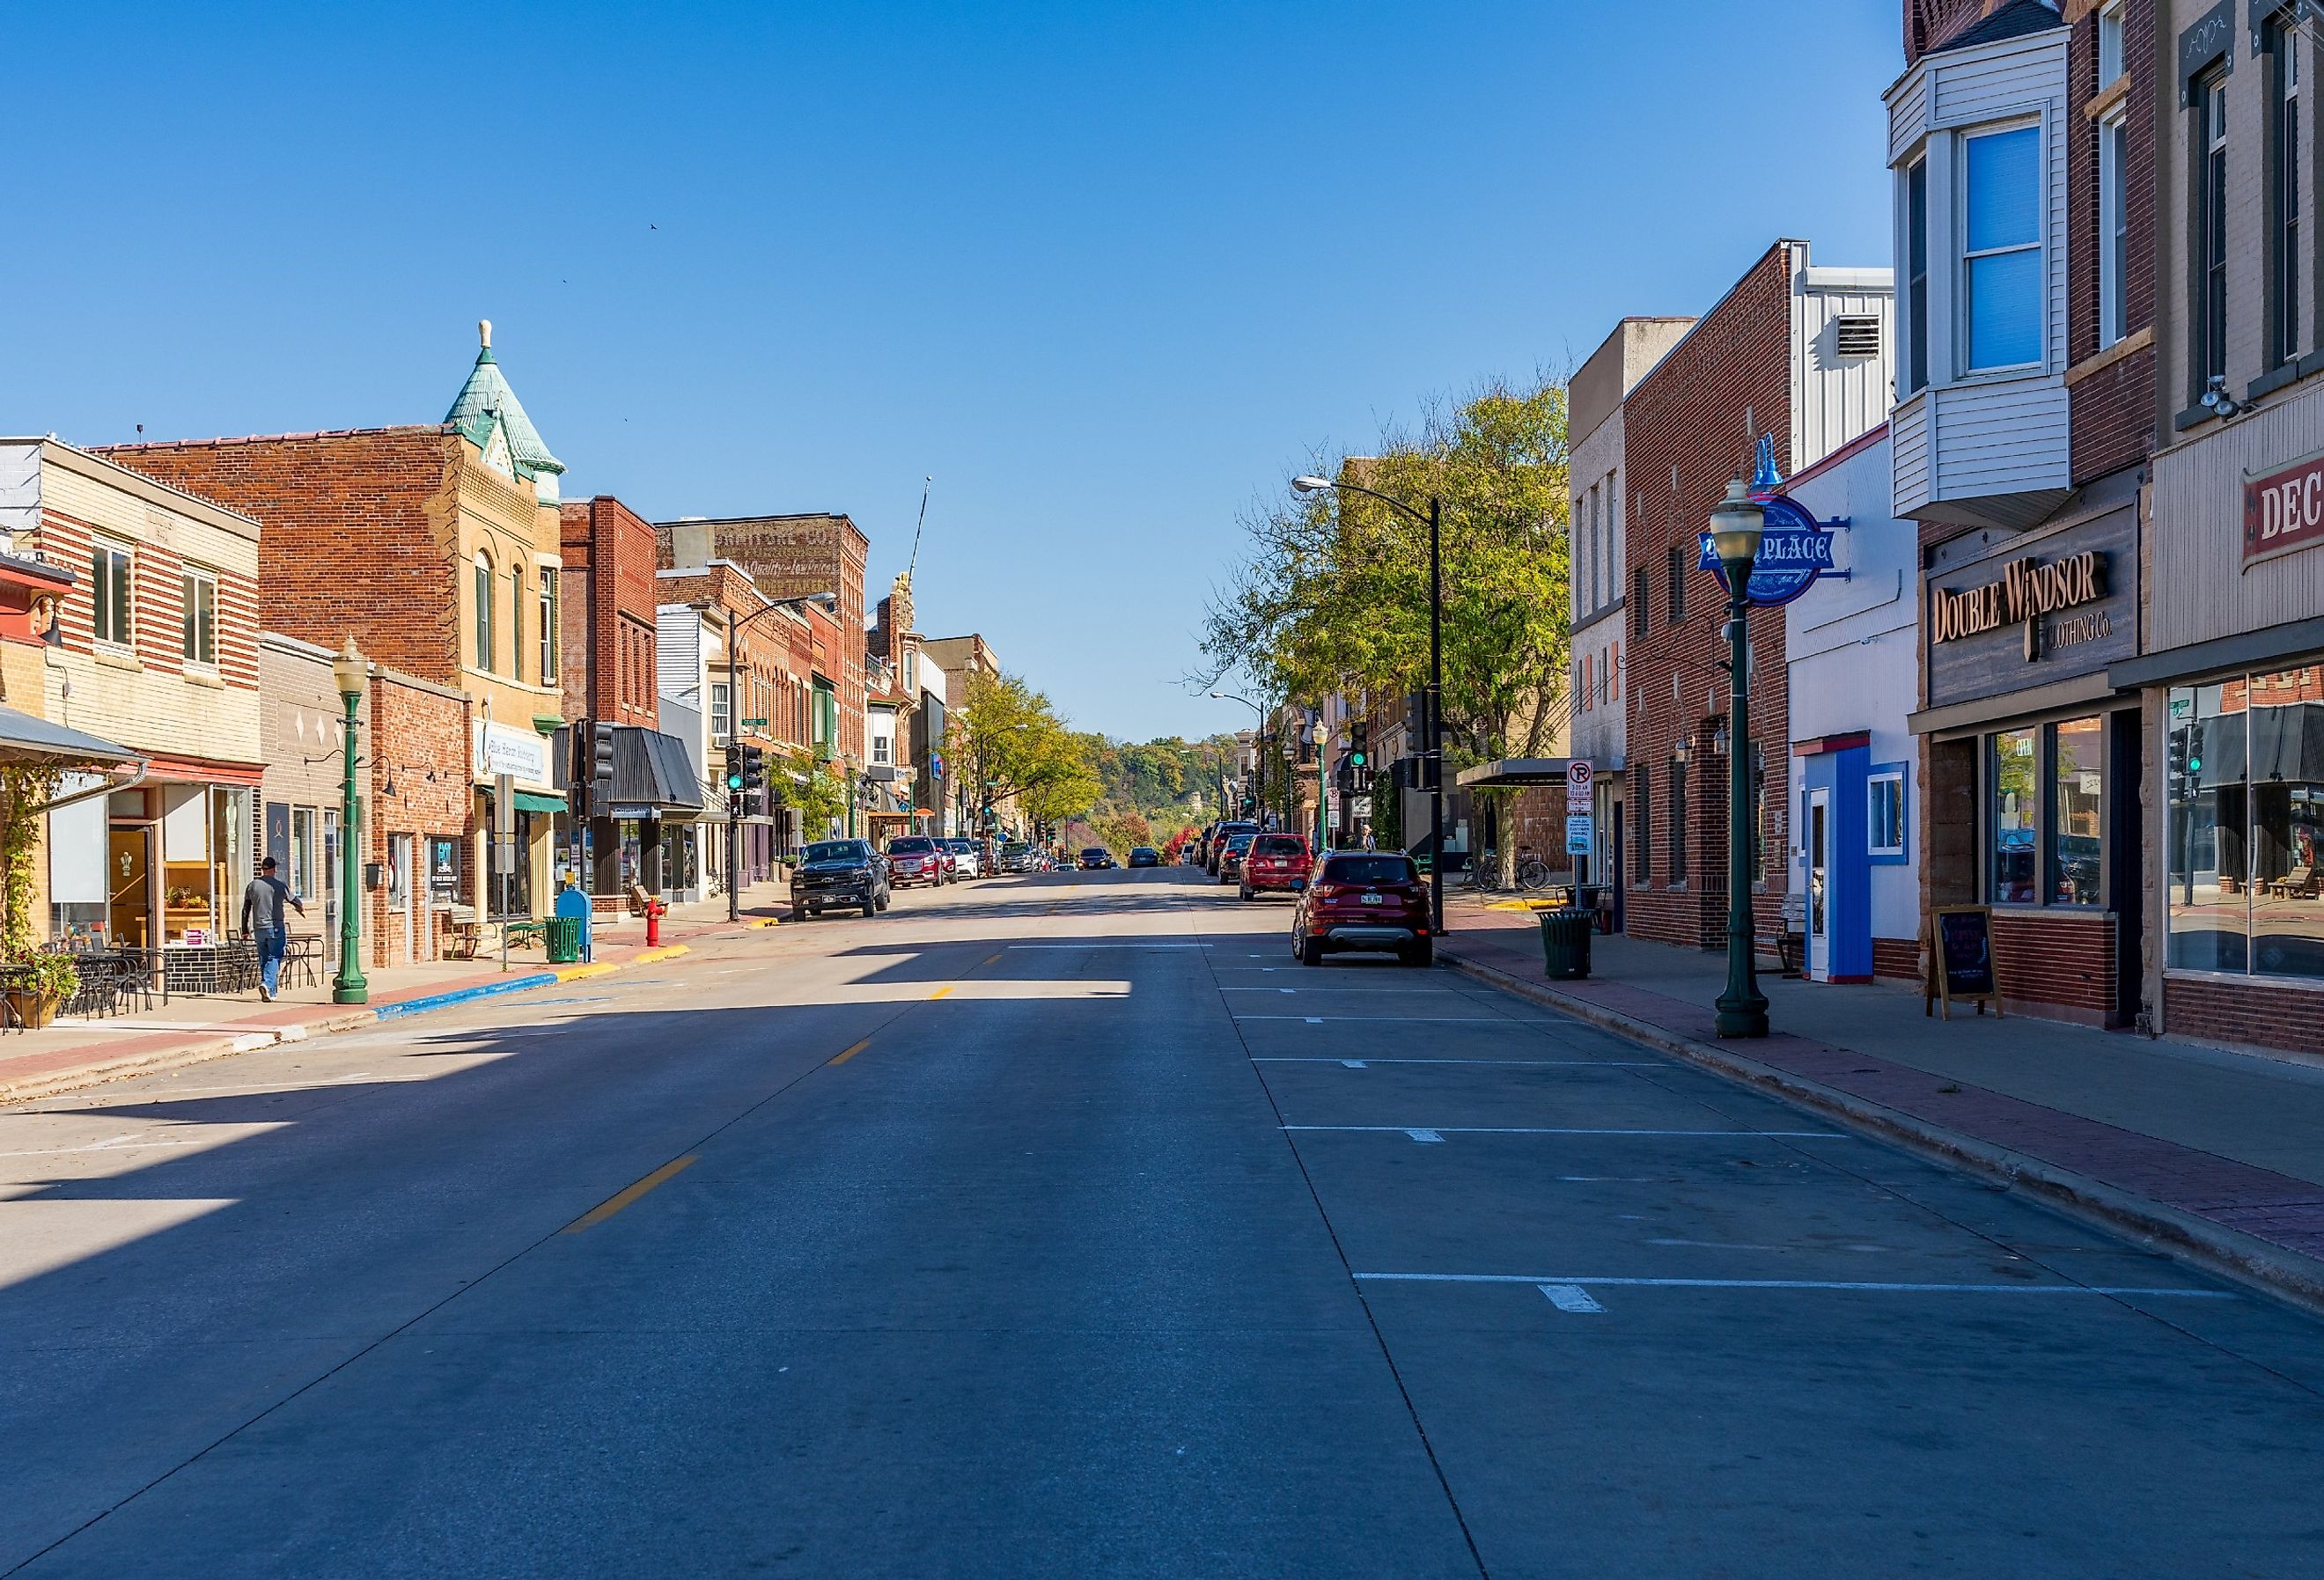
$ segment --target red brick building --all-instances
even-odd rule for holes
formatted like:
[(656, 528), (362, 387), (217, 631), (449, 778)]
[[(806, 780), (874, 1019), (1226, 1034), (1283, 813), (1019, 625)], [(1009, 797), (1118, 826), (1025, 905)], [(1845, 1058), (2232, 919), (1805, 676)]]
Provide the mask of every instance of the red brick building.
[[(1709, 947), (1723, 947), (1727, 906), (1729, 760), (1724, 589), (1717, 573), (1698, 568), (1698, 539), (1731, 476), (1749, 476), (1756, 440), (1771, 436), (1778, 470), (1788, 476), (1880, 422), (1889, 394), (1877, 359), (1845, 356), (1837, 328), (1848, 318), (1875, 318), (1890, 288), (1888, 271), (1814, 268), (1805, 242), (1777, 241), (1631, 391), (1625, 404), (1629, 642), (1627, 792), (1634, 815), (1626, 927), (1644, 938)], [(1784, 620), (1782, 609), (1757, 609), (1747, 616), (1751, 668), (1755, 812), (1761, 849), (1753, 901), (1763, 929), (1775, 926), (1786, 888), (1790, 753)]]
[(699, 820), (707, 799), (703, 781), (712, 778), (687, 743), (659, 729), (657, 547), (653, 526), (611, 495), (563, 504), (560, 513), (564, 594), (561, 620), (566, 716), (583, 725), (613, 725), (614, 772), (608, 794), (595, 785), (591, 728), (567, 732), (565, 751), (581, 743), (570, 770), (576, 814), (559, 823), (571, 870), (585, 873), (591, 894), (618, 898), (637, 883), (654, 894), (698, 889), (700, 848), (681, 827)]
[[(541, 441), (495, 363), (484, 325), (484, 344), (443, 422), (383, 428), (108, 447), (100, 453), (137, 472), (229, 505), (260, 522), (259, 570), (268, 629), (337, 651), (349, 637), (376, 663), (459, 693), (473, 704), (468, 746), (434, 762), (468, 787), (470, 805), (459, 828), (457, 903), (509, 918), (543, 914), (553, 896), (553, 818), (565, 808), (551, 740), (563, 720), (562, 570), (557, 479), (564, 469)], [(513, 870), (485, 879), (497, 776), (509, 777), (520, 856)], [(418, 753), (390, 743), (406, 761)]]

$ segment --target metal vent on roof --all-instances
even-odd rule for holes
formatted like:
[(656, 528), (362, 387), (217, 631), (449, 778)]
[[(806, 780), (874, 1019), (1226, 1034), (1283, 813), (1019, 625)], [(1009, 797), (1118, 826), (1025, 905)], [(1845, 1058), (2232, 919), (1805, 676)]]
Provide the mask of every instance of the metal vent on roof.
[(1880, 321), (1877, 315), (1840, 315), (1835, 318), (1837, 354), (1840, 358), (1876, 357), (1880, 352)]

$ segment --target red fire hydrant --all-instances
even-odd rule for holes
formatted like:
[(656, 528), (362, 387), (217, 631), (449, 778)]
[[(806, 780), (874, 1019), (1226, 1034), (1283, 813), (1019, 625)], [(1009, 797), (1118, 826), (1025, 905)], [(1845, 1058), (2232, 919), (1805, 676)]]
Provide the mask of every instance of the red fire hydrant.
[(648, 947), (659, 947), (660, 940), (659, 926), (661, 918), (668, 909), (668, 903), (656, 900), (648, 901), (645, 908), (646, 922), (646, 944)]

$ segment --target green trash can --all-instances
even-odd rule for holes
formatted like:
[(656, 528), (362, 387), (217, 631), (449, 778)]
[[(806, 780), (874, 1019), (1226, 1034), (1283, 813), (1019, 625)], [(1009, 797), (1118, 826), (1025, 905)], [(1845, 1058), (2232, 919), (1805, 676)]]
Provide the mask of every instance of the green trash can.
[(544, 922), (547, 959), (553, 964), (569, 964), (581, 960), (583, 943), (583, 921), (579, 917), (552, 916)]
[(1591, 948), (1591, 912), (1570, 907), (1541, 912), (1540, 920), (1547, 977), (1552, 980), (1580, 980), (1589, 977)]

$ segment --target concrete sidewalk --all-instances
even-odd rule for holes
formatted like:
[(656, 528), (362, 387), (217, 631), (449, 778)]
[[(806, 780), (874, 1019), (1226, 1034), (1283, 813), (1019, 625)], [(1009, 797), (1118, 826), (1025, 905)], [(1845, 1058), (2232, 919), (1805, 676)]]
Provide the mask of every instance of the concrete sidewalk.
[(1762, 1041), (1721, 1041), (1714, 1036), (1712, 1003), (1725, 984), (1724, 956), (1606, 936), (1596, 937), (1590, 980), (1548, 983), (1535, 917), (1455, 902), (1439, 951), (1453, 966), (1665, 1050), (2025, 1187), (2318, 1307), (2324, 1307), (2324, 1067), (2022, 1017), (1981, 1016), (1957, 1008), (1951, 1021), (1924, 1017), (1918, 992), (1886, 985), (1822, 985), (1762, 974), (1775, 1034)]
[(0, 1102), (23, 1101), (129, 1076), (141, 1075), (511, 993), (524, 992), (684, 954), (690, 940), (743, 928), (770, 926), (787, 909), (787, 889), (768, 883), (744, 893), (741, 923), (729, 924), (724, 897), (676, 907), (662, 921), (660, 947), (648, 947), (642, 919), (596, 925), (589, 963), (551, 966), (538, 947), (512, 953), (505, 970), (495, 956), (365, 970), (368, 1003), (357, 1006), (334, 1004), (327, 972), (316, 984), (288, 984), (271, 1004), (255, 993), (176, 997), (139, 1012), (91, 1021), (61, 1020), (49, 1028), (0, 1037)]

